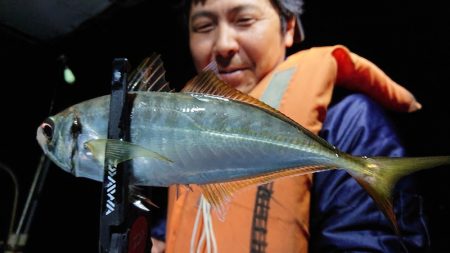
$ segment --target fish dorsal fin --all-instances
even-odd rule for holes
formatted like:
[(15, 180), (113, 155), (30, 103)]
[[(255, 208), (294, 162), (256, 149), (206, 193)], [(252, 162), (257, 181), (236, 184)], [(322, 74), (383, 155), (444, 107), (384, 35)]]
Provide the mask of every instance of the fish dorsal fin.
[(335, 149), (336, 148), (327, 142), (302, 126), (281, 112), (261, 101), (244, 93), (243, 93), (227, 84), (218, 77), (208, 64), (206, 68), (190, 81), (186, 85), (181, 91), (187, 93), (200, 93), (218, 96), (237, 101), (254, 106), (263, 110), (286, 122), (291, 124), (307, 135), (316, 140), (323, 145), (331, 149)]
[(218, 78), (214, 71), (208, 67), (186, 84), (186, 86), (180, 92), (193, 93), (201, 93), (205, 94), (218, 96), (237, 101), (256, 106), (272, 113), (282, 118), (293, 121), (287, 117), (277, 110), (259, 100), (237, 90)]
[(137, 68), (131, 73), (128, 79), (128, 90), (131, 91), (172, 91), (170, 88), (168, 83), (165, 78), (165, 70), (161, 58), (159, 54), (153, 53), (151, 56), (144, 58)]
[(255, 185), (259, 185), (263, 184), (268, 183), (276, 179), (284, 177), (295, 176), (327, 170), (332, 169), (331, 167), (317, 165), (317, 166), (300, 167), (296, 168), (285, 169), (280, 171), (274, 172), (269, 173), (247, 179), (216, 183), (200, 185), (199, 186), (205, 198), (208, 202), (213, 207), (217, 214), (220, 220), (224, 220), (228, 204), (230, 201), (234, 193), (239, 190), (248, 186)]
[(217, 75), (218, 75), (219, 71), (218, 72), (218, 67), (216, 61), (211, 61), (207, 66), (203, 68), (203, 71), (211, 71)]

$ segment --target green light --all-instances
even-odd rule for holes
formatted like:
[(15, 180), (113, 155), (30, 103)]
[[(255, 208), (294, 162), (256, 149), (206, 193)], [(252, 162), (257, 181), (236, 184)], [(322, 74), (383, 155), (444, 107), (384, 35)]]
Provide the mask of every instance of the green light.
[(69, 84), (73, 84), (75, 81), (75, 77), (72, 71), (66, 66), (64, 69), (64, 78), (65, 82)]

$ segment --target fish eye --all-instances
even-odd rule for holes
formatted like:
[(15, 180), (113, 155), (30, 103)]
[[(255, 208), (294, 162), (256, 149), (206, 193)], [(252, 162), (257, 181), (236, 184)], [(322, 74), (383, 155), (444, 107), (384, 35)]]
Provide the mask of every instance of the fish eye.
[(43, 134), (50, 140), (52, 139), (53, 135), (54, 122), (49, 118), (43, 122), (41, 126), (43, 131)]

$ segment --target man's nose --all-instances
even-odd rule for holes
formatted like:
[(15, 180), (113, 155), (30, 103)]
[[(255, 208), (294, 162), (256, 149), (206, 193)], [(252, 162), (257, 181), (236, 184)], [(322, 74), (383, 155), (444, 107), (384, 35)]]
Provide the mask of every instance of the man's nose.
[(228, 59), (238, 52), (239, 48), (239, 43), (238, 43), (236, 31), (235, 31), (230, 27), (226, 25), (219, 25), (218, 29), (217, 30), (216, 39), (214, 47), (214, 54), (216, 58), (216, 60), (224, 59)]

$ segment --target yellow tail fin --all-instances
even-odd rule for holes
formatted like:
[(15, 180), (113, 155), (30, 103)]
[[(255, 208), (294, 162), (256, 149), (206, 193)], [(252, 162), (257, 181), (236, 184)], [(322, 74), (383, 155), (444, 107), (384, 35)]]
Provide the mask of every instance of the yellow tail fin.
[(450, 156), (437, 156), (433, 157), (400, 158), (377, 157), (371, 158), (355, 158), (360, 160), (360, 164), (364, 164), (363, 168), (356, 168), (348, 172), (358, 181), (374, 200), (378, 206), (388, 218), (391, 222), (396, 233), (400, 233), (395, 215), (393, 210), (392, 197), (392, 190), (397, 181), (404, 176), (423, 169), (427, 169), (450, 164)]

